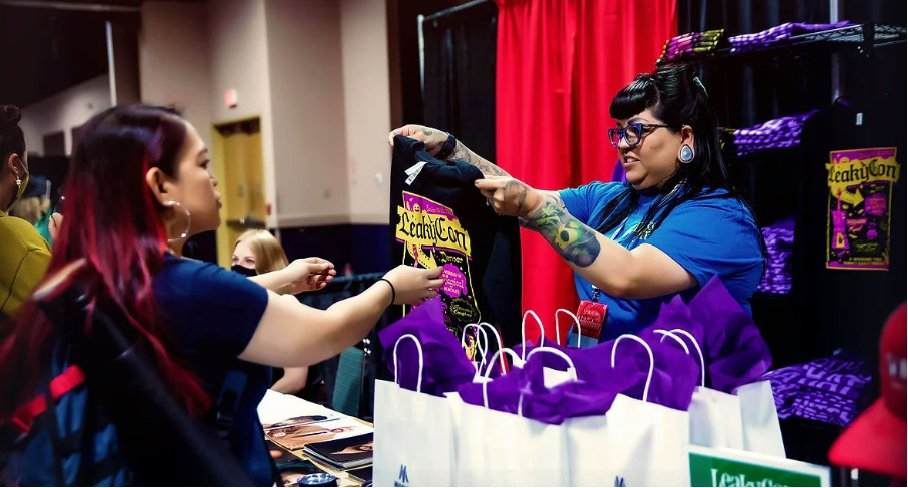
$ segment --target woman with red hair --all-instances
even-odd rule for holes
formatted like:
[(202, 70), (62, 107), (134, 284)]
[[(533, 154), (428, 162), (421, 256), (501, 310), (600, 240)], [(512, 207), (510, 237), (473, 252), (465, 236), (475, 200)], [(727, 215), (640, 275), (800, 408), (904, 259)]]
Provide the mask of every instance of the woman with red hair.
[[(187, 237), (219, 227), (217, 182), (209, 171), (209, 152), (193, 126), (169, 109), (146, 105), (116, 106), (93, 117), (84, 126), (70, 163), (63, 223), (56, 240), (47, 280), (51, 280), (59, 272), (81, 262), (89, 294), (89, 310), (99, 306), (115, 308), (134, 331), (148, 343), (163, 377), (188, 411), (199, 419), (206, 414), (228, 371), (239, 362), (248, 373), (227, 439), (231, 450), (256, 484), (272, 485), (270, 465), (256, 408), (269, 385), (269, 366), (294, 367), (310, 365), (339, 353), (365, 336), (390, 304), (415, 304), (433, 297), (441, 284), (440, 271), (397, 267), (371, 288), (324, 311), (305, 306), (291, 297), (286, 299), (240, 275), (209, 264), (180, 257)], [(19, 405), (33, 397), (40, 377), (48, 372), (53, 344), (60, 340), (47, 318), (31, 303), (24, 308), (18, 324), (6, 333), (0, 345), (0, 419), (8, 418)], [(298, 261), (270, 275), (266, 286), (302, 291), (326, 275), (331, 263)], [(83, 324), (67, 324), (69, 334), (84, 334)]]

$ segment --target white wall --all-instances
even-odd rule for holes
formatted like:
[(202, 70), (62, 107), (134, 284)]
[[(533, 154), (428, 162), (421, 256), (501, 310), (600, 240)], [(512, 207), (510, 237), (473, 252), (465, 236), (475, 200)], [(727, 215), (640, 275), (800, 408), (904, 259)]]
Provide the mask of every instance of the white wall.
[[(209, 92), (212, 110), (212, 117), (216, 122), (263, 115), (270, 107), (269, 81), (270, 74), (266, 39), (265, 0), (210, 0), (208, 4), (210, 24), (209, 55), (211, 63), (211, 84)], [(238, 91), (238, 105), (234, 108), (227, 108), (223, 102), (224, 91), (232, 88)]]
[(344, 84), (341, 60), (340, 8), (337, 0), (269, 0), (265, 3), (272, 108), (278, 223), (281, 227), (343, 223), (349, 221), (349, 194), (347, 174), (344, 115)]
[[(285, 227), (342, 223), (386, 223), (390, 151), (385, 141), (390, 128), (390, 105), (385, 0), (210, 0), (206, 3), (170, 1), (142, 3), (143, 27), (140, 49), (142, 100), (179, 106), (210, 145), (210, 125), (257, 115), (261, 119), (266, 200), (273, 206), (267, 225)], [(225, 90), (237, 89), (238, 107), (230, 109), (222, 104)]]
[(111, 107), (109, 79), (107, 73), (69, 88), (41, 101), (23, 108), (20, 126), (23, 130), (28, 151), (44, 155), (43, 136), (63, 130), (65, 136), (65, 144), (66, 154), (70, 154), (72, 149), (72, 129), (81, 125), (97, 113)]
[(341, 32), (347, 164), (349, 175), (350, 205), (350, 218), (353, 223), (388, 223), (387, 199), (389, 190), (390, 150), (386, 137), (391, 128), (386, 2), (382, 0), (341, 0)]
[(174, 106), (182, 111), (184, 116), (193, 124), (207, 145), (211, 145), (211, 114), (209, 50), (208, 41), (208, 7), (203, 4), (181, 2), (156, 1), (142, 3), (142, 25), (139, 42), (139, 61), (141, 100), (148, 103)]
[[(210, 59), (211, 78), (208, 94), (210, 101), (212, 121), (216, 124), (254, 116), (259, 117), (261, 122), (264, 175), (266, 202), (272, 204), (272, 214), (267, 217), (268, 227), (277, 226), (276, 213), (280, 211), (279, 198), (275, 198), (274, 143), (271, 109), (272, 96), (269, 88), (270, 68), (268, 47), (266, 41), (265, 0), (211, 0), (207, 3), (209, 14), (209, 35), (208, 55)], [(236, 89), (239, 103), (233, 108), (226, 107), (223, 102), (224, 92), (229, 89)]]

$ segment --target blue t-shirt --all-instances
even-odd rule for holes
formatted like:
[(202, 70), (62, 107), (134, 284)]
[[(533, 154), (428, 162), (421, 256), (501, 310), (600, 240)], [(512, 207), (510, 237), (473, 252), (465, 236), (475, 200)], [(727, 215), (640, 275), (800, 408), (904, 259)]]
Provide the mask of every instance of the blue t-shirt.
[[(701, 287), (717, 274), (732, 296), (750, 312), (749, 300), (759, 284), (762, 273), (763, 259), (761, 249), (761, 236), (753, 217), (744, 204), (735, 198), (709, 198), (727, 194), (727, 190), (706, 188), (696, 197), (678, 205), (668, 214), (658, 228), (640, 238), (633, 232), (659, 196), (640, 193), (638, 205), (624, 221), (613, 228), (604, 230), (603, 235), (616, 241), (630, 251), (643, 244), (649, 244), (663, 252), (692, 275)], [(613, 298), (601, 292), (598, 302), (608, 304), (608, 318), (599, 341), (606, 341), (626, 333), (634, 333), (651, 324), (656, 319), (661, 304), (669, 301), (672, 295), (640, 300)], [(602, 209), (629, 184), (619, 182), (594, 182), (584, 186), (560, 191), (560, 195), (569, 213), (589, 226), (597, 225)], [(592, 300), (592, 284), (575, 272), (575, 283), (580, 300)], [(699, 290), (695, 287), (680, 293), (686, 302)]]
[(272, 485), (271, 463), (257, 413), (257, 407), (270, 383), (270, 367), (240, 361), (237, 357), (247, 346), (267, 306), (268, 296), (265, 289), (239, 274), (231, 272), (212, 264), (166, 255), (162, 270), (153, 279), (153, 289), (156, 302), (172, 334), (179, 355), (188, 361), (189, 366), (214, 401), (220, 390), (227, 371), (240, 367), (248, 374), (245, 387), (237, 405), (233, 424), (228, 438), (231, 451), (240, 461), (256, 485)]

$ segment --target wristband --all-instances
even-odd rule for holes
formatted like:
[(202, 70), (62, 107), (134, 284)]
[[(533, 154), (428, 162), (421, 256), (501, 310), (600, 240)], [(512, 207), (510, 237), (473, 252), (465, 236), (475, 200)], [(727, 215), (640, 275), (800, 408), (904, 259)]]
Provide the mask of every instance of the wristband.
[(384, 278), (382, 278), (377, 281), (381, 281), (387, 283), (390, 288), (392, 296), (391, 305), (395, 304), (396, 298), (396, 294), (395, 289), (392, 283), (388, 280)]
[(451, 154), (453, 152), (456, 145), (456, 139), (453, 135), (449, 133), (447, 138), (442, 147), (437, 154), (436, 158), (440, 160), (446, 160)]

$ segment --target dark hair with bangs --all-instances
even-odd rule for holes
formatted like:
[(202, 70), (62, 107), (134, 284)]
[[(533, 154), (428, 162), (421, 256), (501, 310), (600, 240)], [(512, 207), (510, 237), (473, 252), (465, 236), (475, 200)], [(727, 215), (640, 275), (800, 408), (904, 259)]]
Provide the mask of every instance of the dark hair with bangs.
[[(645, 231), (654, 231), (675, 207), (687, 200), (715, 198), (734, 198), (740, 200), (753, 216), (753, 211), (729, 182), (720, 147), (716, 118), (709, 106), (705, 89), (695, 77), (693, 67), (683, 64), (669, 64), (658, 67), (653, 73), (642, 73), (616, 94), (611, 103), (609, 113), (614, 119), (628, 119), (648, 109), (664, 124), (679, 128), (684, 125), (691, 126), (694, 138), (694, 157), (691, 162), (680, 164), (678, 169), (662, 188), (643, 191), (656, 191), (660, 194), (634, 231), (641, 237)], [(625, 188), (603, 208), (601, 212), (591, 221), (600, 233), (619, 225), (637, 207), (640, 192), (625, 182)], [(705, 188), (726, 189), (725, 193), (709, 196), (700, 195)], [(676, 132), (681, 129), (667, 128)], [(761, 238), (761, 247), (766, 250)]]

